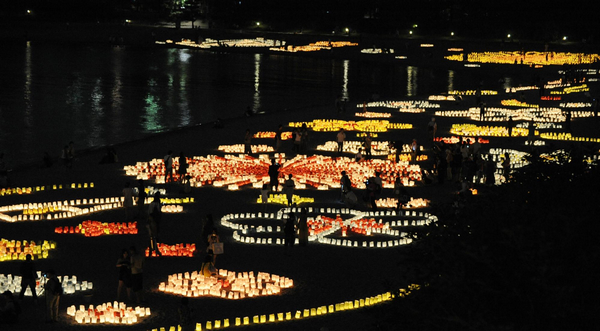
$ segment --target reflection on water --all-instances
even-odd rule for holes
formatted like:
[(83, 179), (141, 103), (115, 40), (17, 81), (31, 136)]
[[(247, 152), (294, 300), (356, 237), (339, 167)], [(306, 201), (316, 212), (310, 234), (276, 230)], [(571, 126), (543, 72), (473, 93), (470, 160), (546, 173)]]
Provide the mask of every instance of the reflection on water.
[(417, 79), (418, 67), (408, 66), (407, 71), (406, 96), (411, 97), (412, 97), (417, 95)]
[[(143, 137), (147, 134), (192, 124), (240, 116), (249, 104), (254, 112), (268, 112), (319, 105), (331, 105), (338, 95), (348, 99), (349, 105), (361, 103), (375, 94), (382, 99), (400, 100), (405, 97), (422, 97), (455, 89), (473, 88), (473, 74), (452, 70), (420, 68), (399, 63), (255, 54), (218, 54), (200, 50), (170, 49), (143, 49), (120, 47), (61, 46), (49, 44), (15, 43), (0, 48), (0, 73), (5, 77), (14, 77), (14, 80), (0, 80), (0, 150), (16, 163), (39, 158), (45, 149), (58, 158), (62, 146), (71, 139), (79, 149), (102, 144), (111, 144)], [(504, 84), (511, 84), (515, 81), (507, 77)]]
[(349, 79), (348, 75), (349, 71), (349, 65), (350, 61), (348, 60), (343, 60), (343, 74), (342, 91), (341, 96), (342, 94), (342, 98), (348, 100), (349, 98), (348, 87)]
[(94, 86), (91, 97), (90, 127), (90, 134), (87, 138), (87, 145), (103, 145), (103, 141), (102, 137), (103, 129), (102, 121), (104, 117), (104, 110), (102, 102), (104, 98), (102, 91), (102, 80), (99, 78)]
[(254, 84), (253, 105), (252, 110), (254, 113), (258, 113), (261, 105), (260, 98), (260, 77), (261, 63), (261, 59), (262, 55), (260, 54), (255, 54), (254, 57)]
[(158, 102), (159, 98), (153, 94), (155, 93), (156, 81), (153, 79), (149, 79), (147, 85), (148, 89), (148, 93), (146, 94), (144, 111), (145, 109), (145, 114), (143, 118), (143, 125), (146, 133), (152, 133), (161, 131), (163, 127), (159, 118), (161, 108)]
[(25, 62), (24, 75), (25, 79), (24, 88), (25, 112), (25, 116), (24, 120), (25, 124), (25, 128), (28, 132), (26, 133), (28, 137), (30, 134), (29, 132), (33, 126), (33, 122), (32, 113), (33, 112), (31, 98), (32, 90), (31, 92), (32, 82), (32, 72), (31, 49), (31, 45), (28, 40), (26, 44), (25, 58)]

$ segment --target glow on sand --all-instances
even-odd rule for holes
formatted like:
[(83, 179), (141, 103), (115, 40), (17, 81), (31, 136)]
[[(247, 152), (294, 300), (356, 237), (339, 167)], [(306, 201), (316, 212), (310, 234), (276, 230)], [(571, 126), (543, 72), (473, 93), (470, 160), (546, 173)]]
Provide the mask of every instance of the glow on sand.
[(391, 129), (412, 129), (412, 124), (402, 123), (391, 123), (386, 120), (375, 120), (351, 121), (332, 119), (321, 119), (317, 120), (314, 120), (310, 122), (291, 122), (287, 125), (291, 127), (301, 127), (305, 125), (309, 128), (315, 131), (327, 132), (328, 131), (338, 131), (343, 128), (346, 131), (382, 132), (385, 132)]
[[(359, 187), (363, 187), (366, 179), (374, 175), (376, 171), (380, 172), (384, 187), (392, 187), (396, 174), (400, 176), (405, 186), (413, 186), (415, 181), (421, 181), (421, 169), (418, 165), (401, 162), (396, 163), (392, 161), (375, 159), (359, 162), (347, 157), (335, 158), (318, 155), (310, 157), (299, 155), (291, 159), (285, 159), (283, 154), (277, 154), (276, 159), (281, 166), (279, 175), (285, 177), (291, 173), (296, 182), (324, 190), (332, 188), (339, 188), (340, 173), (343, 169), (349, 174), (351, 181)], [(236, 190), (243, 186), (259, 182), (268, 183), (269, 179), (268, 172), (270, 160), (268, 155), (262, 155), (257, 158), (246, 155), (234, 156), (229, 154), (224, 157), (210, 155), (206, 157), (195, 157), (188, 162), (188, 173), (191, 177), (190, 182), (195, 186), (212, 185), (216, 187), (225, 187), (232, 190)], [(164, 182), (164, 164), (162, 159), (155, 159), (149, 162), (139, 162), (135, 165), (124, 166), (127, 176), (134, 176), (138, 179), (151, 180), (158, 182)]]
[(138, 233), (137, 222), (109, 222), (105, 222), (86, 220), (76, 226), (55, 227), (55, 233), (62, 234), (81, 234), (87, 237), (95, 237), (103, 235), (109, 235), (136, 234)]

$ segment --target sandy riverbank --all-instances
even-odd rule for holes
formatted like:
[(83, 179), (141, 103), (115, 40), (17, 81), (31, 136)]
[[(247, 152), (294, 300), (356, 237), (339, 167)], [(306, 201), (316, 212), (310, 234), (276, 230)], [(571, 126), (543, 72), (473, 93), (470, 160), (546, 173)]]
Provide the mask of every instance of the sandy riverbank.
[[(315, 244), (305, 248), (296, 247), (291, 257), (285, 256), (282, 247), (244, 245), (232, 241), (232, 230), (220, 228), (227, 252), (218, 259), (218, 267), (238, 271), (264, 271), (293, 278), (297, 286), (281, 296), (234, 301), (205, 298), (191, 300), (192, 320), (201, 322), (218, 319), (295, 310), (331, 304), (384, 292), (390, 287), (402, 287), (402, 262), (410, 253), (410, 247), (379, 250), (333, 247)], [(322, 118), (339, 118), (332, 105), (226, 120), (224, 129), (216, 129), (209, 125), (196, 126), (122, 144), (117, 147), (119, 163), (98, 165), (104, 151), (100, 149), (79, 155), (72, 170), (56, 165), (49, 169), (24, 168), (11, 174), (15, 186), (27, 186), (95, 182), (94, 190), (64, 190), (31, 195), (1, 197), (2, 205), (21, 203), (98, 197), (119, 196), (125, 182), (133, 180), (124, 176), (123, 166), (162, 157), (171, 149), (177, 154), (183, 150), (188, 156), (215, 154), (218, 145), (242, 143), (246, 127), (256, 131), (274, 131), (279, 124)], [(99, 304), (114, 300), (117, 284), (117, 270), (115, 263), (122, 248), (132, 245), (145, 248), (147, 241), (145, 235), (87, 238), (82, 236), (54, 234), (53, 227), (79, 224), (83, 218), (10, 224), (0, 223), (0, 236), (11, 239), (54, 240), (58, 246), (49, 259), (35, 262), (39, 269), (55, 268), (60, 275), (72, 275), (95, 283), (95, 290), (87, 298), (80, 294), (64, 297), (61, 302), (61, 324), (49, 326), (44, 324), (43, 304), (35, 306), (29, 299), (23, 303), (24, 315), (14, 330), (78, 330), (98, 327), (75, 325), (65, 314), (66, 307), (72, 304)], [(197, 203), (184, 207), (184, 214), (165, 215), (162, 241), (169, 243), (201, 243), (201, 218), (211, 212), (218, 221), (224, 214), (261, 211), (263, 207), (256, 204), (258, 189), (244, 188), (236, 193), (212, 187), (194, 189), (190, 194), (182, 194), (178, 185), (165, 185), (171, 197), (193, 196)], [(203, 254), (192, 258), (170, 258), (148, 259), (145, 271), (145, 282), (148, 293), (146, 303), (155, 314), (142, 323), (126, 328), (130, 330), (146, 330), (177, 324), (178, 297), (159, 293), (155, 288), (172, 273), (198, 270)], [(300, 330), (363, 330), (374, 329), (378, 322), (377, 308), (308, 319), (303, 321), (251, 327), (245, 329)], [(383, 133), (379, 140), (416, 139), (426, 141), (426, 126), (432, 111), (419, 114), (394, 114), (392, 121), (414, 123), (413, 130)], [(456, 188), (455, 183), (441, 186), (421, 186), (409, 189), (411, 196), (429, 198), (437, 203), (449, 202)], [(338, 192), (309, 189), (299, 194), (315, 197), (315, 207), (342, 207), (336, 203)], [(124, 210), (116, 210), (94, 214), (89, 218), (107, 222), (124, 221)], [(591, 120), (575, 120), (572, 129), (580, 135), (593, 135), (595, 127)], [(496, 139), (493, 147), (524, 149), (524, 139)], [(335, 133), (312, 133), (310, 147), (335, 138)], [(440, 135), (446, 136), (451, 123), (463, 121), (451, 118), (438, 118)], [(0, 273), (18, 273), (18, 262), (2, 262), (0, 266)], [(118, 326), (104, 326), (102, 330), (123, 330)], [(270, 205), (269, 211), (275, 212), (279, 206)], [(355, 119), (349, 112), (341, 118)], [(568, 143), (557, 142), (554, 146), (568, 146)], [(384, 329), (394, 330), (393, 325), (385, 325)], [(470, 98), (465, 98), (465, 103), (475, 102)], [(285, 148), (291, 152), (291, 142)]]

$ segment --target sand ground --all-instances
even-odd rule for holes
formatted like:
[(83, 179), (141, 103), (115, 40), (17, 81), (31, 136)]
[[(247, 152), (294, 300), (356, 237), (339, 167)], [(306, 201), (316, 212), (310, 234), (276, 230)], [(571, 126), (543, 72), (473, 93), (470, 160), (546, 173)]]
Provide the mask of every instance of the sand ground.
[[(381, 293), (395, 287), (404, 287), (400, 280), (404, 271), (402, 261), (410, 255), (411, 247), (379, 249), (346, 248), (312, 244), (307, 247), (295, 247), (291, 256), (285, 256), (283, 247), (245, 245), (232, 241), (232, 230), (218, 226), (225, 245), (225, 254), (218, 257), (217, 267), (238, 271), (262, 271), (293, 278), (296, 286), (281, 295), (235, 301), (212, 298), (191, 299), (192, 320), (200, 322), (225, 318), (290, 311), (338, 303)], [(256, 131), (275, 131), (280, 123), (321, 118), (357, 119), (349, 113), (338, 115), (332, 104), (226, 120), (224, 129), (214, 129), (210, 123), (161, 134), (116, 146), (119, 157), (119, 163), (99, 165), (104, 150), (89, 151), (78, 155), (72, 170), (68, 170), (58, 164), (48, 169), (33, 167), (17, 169), (10, 175), (14, 184), (19, 187), (94, 182), (96, 188), (85, 190), (63, 190), (29, 195), (0, 197), (1, 205), (19, 203), (116, 196), (120, 196), (124, 183), (133, 179), (125, 176), (122, 166), (163, 157), (169, 149), (177, 154), (182, 150), (188, 155), (222, 154), (217, 151), (217, 145), (242, 143), (246, 128)], [(44, 303), (35, 304), (27, 297), (22, 304), (24, 312), (18, 325), (9, 326), (8, 330), (75, 330), (101, 327), (76, 325), (71, 317), (66, 315), (66, 306), (96, 304), (115, 301), (118, 273), (115, 263), (122, 249), (135, 244), (138, 248), (147, 247), (147, 238), (143, 230), (139, 235), (107, 236), (88, 238), (83, 236), (54, 234), (55, 226), (77, 225), (86, 218), (106, 222), (125, 221), (125, 213), (122, 209), (94, 214), (84, 218), (37, 222), (0, 223), (0, 237), (21, 240), (54, 240), (58, 248), (50, 253), (51, 259), (35, 261), (39, 270), (53, 268), (61, 275), (75, 275), (80, 279), (94, 282), (94, 290), (86, 294), (65, 295), (61, 299), (60, 324), (44, 324)], [(217, 221), (227, 213), (263, 211), (263, 207), (255, 202), (260, 190), (245, 187), (236, 192), (210, 187), (194, 188), (190, 194), (184, 194), (176, 183), (165, 185), (169, 197), (194, 197), (197, 203), (184, 206), (184, 213), (164, 215), (161, 241), (168, 243), (197, 243), (200, 251), (194, 258), (163, 257), (147, 259), (144, 272), (146, 293), (145, 305), (152, 309), (152, 316), (133, 326), (102, 326), (102, 330), (148, 330), (177, 324), (178, 297), (157, 292), (158, 284), (174, 273), (198, 270), (202, 260), (201, 218), (210, 212)], [(377, 307), (298, 321), (250, 327), (245, 329), (302, 330), (360, 330), (375, 329), (378, 323)], [(426, 141), (426, 125), (433, 111), (420, 114), (394, 114), (390, 121), (414, 124), (413, 130), (388, 132), (379, 136), (379, 140), (416, 139)], [(442, 185), (420, 186), (408, 189), (411, 196), (427, 198), (442, 204), (452, 200), (458, 184), (449, 183)], [(300, 196), (315, 197), (314, 207), (343, 207), (337, 202), (338, 191), (300, 190)], [(595, 120), (574, 120), (573, 131), (582, 136), (598, 136)], [(524, 139), (495, 138), (490, 147), (508, 147), (524, 150)], [(310, 154), (316, 145), (335, 138), (335, 133), (315, 133), (311, 134)], [(447, 136), (451, 123), (464, 120), (438, 117), (439, 135)], [(0, 273), (18, 273), (19, 262), (2, 262), (0, 266)], [(475, 101), (466, 97), (462, 106), (444, 102), (445, 108), (463, 108)], [(267, 210), (275, 212), (280, 206), (269, 205)], [(291, 141), (283, 146), (291, 153)], [(391, 190), (385, 190), (383, 196), (392, 196)], [(569, 146), (558, 141), (555, 146)], [(528, 94), (528, 98), (534, 98), (535, 94)]]

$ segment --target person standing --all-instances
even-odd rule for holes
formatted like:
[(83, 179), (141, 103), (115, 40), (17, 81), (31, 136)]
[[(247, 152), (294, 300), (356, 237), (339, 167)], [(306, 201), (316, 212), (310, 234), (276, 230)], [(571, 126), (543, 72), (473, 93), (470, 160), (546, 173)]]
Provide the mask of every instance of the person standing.
[(270, 190), (269, 186), (267, 183), (263, 183), (263, 185), (261, 189), (261, 199), (263, 206), (264, 206), (263, 211), (266, 212), (266, 208), (268, 201)]
[(20, 266), (21, 282), (21, 290), (19, 296), (19, 300), (23, 300), (27, 287), (29, 287), (31, 291), (34, 302), (37, 302), (36, 283), (36, 273), (34, 263), (33, 263), (31, 254), (26, 254), (26, 260), (22, 262)]
[(223, 247), (223, 243), (220, 240), (217, 229), (213, 229), (211, 234), (207, 239), (208, 243), (207, 250), (207, 255), (209, 255), (212, 257), (212, 261), (216, 266), (216, 256), (224, 253)]
[(145, 202), (147, 195), (146, 191), (145, 190), (144, 180), (139, 178), (138, 183), (138, 196), (137, 201), (138, 213), (138, 217), (137, 215), (138, 220), (142, 222), (142, 221), (145, 222), (146, 218)]
[(501, 163), (503, 171), (503, 175), (505, 180), (505, 183), (509, 181), (510, 171), (510, 159), (508, 154), (506, 153), (505, 152), (503, 159), (502, 163)]
[(346, 172), (347, 171), (342, 171), (341, 174), (340, 182), (341, 192), (341, 201), (343, 202), (346, 195), (347, 194), (351, 191), (352, 187), (351, 181), (349, 177)]
[(283, 192), (286, 196), (287, 202), (288, 207), (293, 205), (293, 195), (295, 186), (295, 182), (292, 178), (292, 174), (288, 174), (288, 179), (284, 182)]
[(244, 141), (244, 154), (251, 154), (252, 152), (251, 147), (252, 139), (253, 137), (251, 132), (250, 129), (247, 129), (245, 134)]
[(47, 314), (48, 322), (58, 322), (58, 316), (59, 304), (60, 298), (63, 293), (62, 284), (58, 279), (56, 273), (53, 268), (47, 271), (47, 275), (48, 279), (45, 285), (45, 291)]
[(157, 256), (161, 256), (160, 249), (159, 251), (158, 245), (160, 225), (162, 218), (162, 207), (160, 199), (160, 194), (157, 190), (153, 200), (149, 206), (149, 211), (148, 228), (150, 236), (150, 249), (155, 252)]
[(306, 123), (303, 123), (301, 131), (301, 140), (300, 153), (305, 154), (306, 154), (308, 145), (309, 139), (308, 127), (307, 127)]
[(123, 203), (123, 207), (125, 208), (125, 212), (126, 216), (125, 219), (126, 221), (130, 221), (132, 217), (133, 205), (133, 190), (130, 186), (130, 182), (126, 182), (124, 188), (122, 192), (124, 198)]
[(429, 122), (427, 126), (429, 135), (433, 138), (431, 139), (434, 140), (436, 135), (437, 128), (437, 124), (435, 118), (436, 117), (432, 117), (430, 122)]
[(179, 165), (178, 169), (179, 181), (183, 184), (186, 178), (188, 166), (187, 159), (182, 151), (181, 153), (180, 151), (179, 161), (178, 159)]
[(371, 158), (372, 138), (370, 134), (370, 133), (367, 132), (365, 137), (364, 142), (365, 159), (371, 159)]
[(283, 127), (280, 123), (277, 131), (275, 135), (275, 151), (280, 152), (281, 150), (282, 141)]
[(408, 194), (402, 182), (401, 178), (402, 177), (398, 174), (394, 182), (394, 194), (397, 200), (397, 211), (403, 210), (402, 209), (402, 208), (408, 201)]
[(280, 165), (276, 163), (276, 159), (271, 159), (271, 164), (268, 169), (268, 173), (270, 180), (270, 184), (271, 190), (275, 192), (278, 190), (279, 182), (279, 173)]
[(337, 133), (337, 151), (338, 157), (343, 152), (343, 148), (344, 142), (346, 138), (346, 135), (343, 128)]
[(293, 131), (293, 144), (292, 151), (297, 152), (295, 153), (300, 153), (301, 144), (302, 138), (302, 134), (299, 128), (295, 128)]
[(300, 246), (307, 246), (308, 242), (308, 238), (309, 232), (307, 222), (307, 210), (304, 206), (301, 210), (301, 213), (298, 222), (298, 228), (299, 242)]
[(173, 159), (172, 154), (174, 153), (170, 150), (169, 150), (167, 155), (165, 155), (164, 160), (163, 158), (165, 169), (165, 182), (166, 184), (169, 180), (170, 177), (171, 181), (173, 180)]
[(143, 255), (138, 252), (135, 246), (131, 246), (129, 252), (130, 250), (131, 277), (131, 281), (132, 289), (136, 297), (136, 302), (139, 303), (143, 302), (144, 298), (143, 291), (143, 270), (145, 259)]
[(122, 252), (121, 257), (117, 260), (116, 267), (119, 268), (119, 279), (117, 293), (117, 301), (120, 301), (121, 293), (124, 287), (126, 288), (127, 296), (128, 300), (131, 300), (131, 290), (132, 286), (131, 279), (131, 262), (128, 249), (123, 249)]

